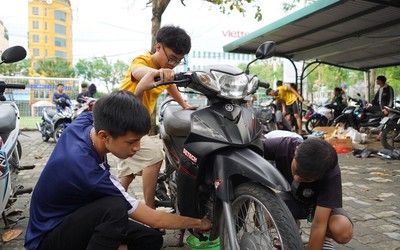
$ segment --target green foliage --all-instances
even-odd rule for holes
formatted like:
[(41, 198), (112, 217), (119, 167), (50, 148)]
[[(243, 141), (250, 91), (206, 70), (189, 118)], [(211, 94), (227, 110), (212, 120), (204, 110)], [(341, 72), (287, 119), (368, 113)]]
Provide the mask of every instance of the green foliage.
[(0, 66), (0, 75), (9, 76), (19, 75), (28, 76), (29, 70), (30, 65), (31, 61), (30, 59), (24, 59), (24, 60), (14, 63), (9, 64), (5, 64), (5, 63)]
[(70, 78), (74, 76), (74, 71), (69, 62), (61, 58), (56, 58), (52, 59), (42, 59), (38, 60), (37, 65), (35, 69), (35, 71), (41, 75), (49, 77), (53, 77)]
[(258, 21), (262, 21), (262, 14), (260, 6), (256, 4), (257, 0), (206, 0), (206, 1), (219, 6), (220, 11), (224, 14), (229, 14), (233, 11), (237, 11), (242, 14), (245, 15), (246, 11), (246, 9), (253, 8), (255, 9), (255, 14), (254, 18)]
[(305, 6), (313, 3), (319, 0), (292, 0), (288, 2), (284, 2), (282, 5), (283, 10), (286, 12), (287, 12), (295, 8), (302, 2), (303, 6)]
[(80, 59), (75, 66), (75, 75), (78, 77), (82, 77), (86, 80), (90, 81), (97, 80), (103, 83), (109, 93), (114, 89), (115, 89), (115, 85), (120, 84), (129, 67), (129, 66), (120, 60), (113, 64), (112, 62), (108, 61), (104, 55), (103, 57), (97, 57), (90, 59), (92, 60)]

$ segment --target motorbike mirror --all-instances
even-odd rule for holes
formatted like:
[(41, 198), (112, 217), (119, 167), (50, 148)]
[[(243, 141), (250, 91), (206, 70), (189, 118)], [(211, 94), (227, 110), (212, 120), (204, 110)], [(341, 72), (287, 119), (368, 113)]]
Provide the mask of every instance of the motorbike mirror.
[(275, 42), (271, 41), (268, 41), (261, 44), (256, 51), (256, 58), (247, 65), (245, 73), (248, 74), (249, 74), (249, 66), (254, 62), (258, 60), (265, 59), (272, 57), (274, 54), (276, 49), (276, 45)]
[(261, 59), (266, 59), (272, 57), (275, 53), (276, 49), (276, 45), (275, 42), (271, 41), (266, 41), (268, 42), (265, 42), (259, 46), (256, 52), (256, 58), (260, 60)]
[(1, 60), (0, 64), (3, 63), (12, 63), (23, 60), (26, 57), (27, 53), (25, 49), (21, 46), (14, 46), (7, 49), (3, 52), (1, 56)]

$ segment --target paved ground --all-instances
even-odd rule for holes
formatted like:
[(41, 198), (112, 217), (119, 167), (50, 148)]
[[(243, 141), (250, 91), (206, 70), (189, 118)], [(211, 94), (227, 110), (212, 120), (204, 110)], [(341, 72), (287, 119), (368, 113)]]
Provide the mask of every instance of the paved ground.
[[(372, 249), (389, 250), (400, 249), (400, 181), (400, 161), (386, 160), (375, 158), (359, 159), (350, 154), (340, 154), (339, 157), (342, 171), (344, 199), (344, 206), (355, 223), (355, 231), (353, 240), (346, 245), (335, 245), (336, 249), (345, 250), (351, 249), (364, 250)], [(42, 142), (38, 132), (25, 132), (26, 136), (19, 137), (23, 147), (22, 164), (36, 164), (36, 169), (21, 172), (19, 178), (25, 187), (34, 186), (55, 144), (51, 141), (46, 143)], [(18, 197), (17, 201), (8, 212), (21, 210), (20, 213), (9, 218), (19, 220), (10, 227), (25, 231), (29, 215), (30, 195), (26, 194)], [(179, 231), (168, 231), (165, 237), (165, 249), (177, 250), (190, 249), (187, 247), (173, 247), (178, 243)], [(18, 250), (23, 249), (24, 232), (22, 235), (8, 243), (0, 242), (0, 250)], [(132, 186), (132, 190), (140, 200), (141, 197), (139, 178)], [(306, 236), (310, 228), (306, 223), (301, 223)], [(3, 221), (0, 221), (0, 235), (5, 232)], [(380, 148), (380, 144), (372, 143), (368, 147)], [(115, 166), (111, 157), (110, 164)]]

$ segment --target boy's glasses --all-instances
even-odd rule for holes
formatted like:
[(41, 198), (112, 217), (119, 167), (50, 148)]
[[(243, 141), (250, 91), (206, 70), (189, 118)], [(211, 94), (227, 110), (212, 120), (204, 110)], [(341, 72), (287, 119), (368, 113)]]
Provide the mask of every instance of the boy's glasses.
[[(180, 60), (169, 58), (169, 57), (166, 52), (164, 48), (164, 46), (162, 46), (162, 48), (166, 57), (168, 61), (167, 63), (173, 66), (176, 66), (182, 63), (182, 60)], [(183, 58), (183, 62), (184, 64), (186, 63), (185, 58)]]

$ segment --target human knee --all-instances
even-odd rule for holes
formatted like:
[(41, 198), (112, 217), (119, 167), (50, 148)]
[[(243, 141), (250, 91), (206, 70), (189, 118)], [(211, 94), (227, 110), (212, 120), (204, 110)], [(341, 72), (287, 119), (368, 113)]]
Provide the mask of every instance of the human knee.
[(337, 243), (341, 244), (345, 244), (349, 242), (352, 239), (353, 235), (353, 226), (349, 220), (348, 219), (340, 218), (341, 219), (335, 221), (334, 223), (330, 223), (330, 227), (329, 229), (331, 236)]
[(352, 230), (346, 230), (348, 231), (344, 231), (334, 237), (334, 239), (337, 243), (342, 244), (347, 244), (352, 239), (353, 235), (353, 234)]

